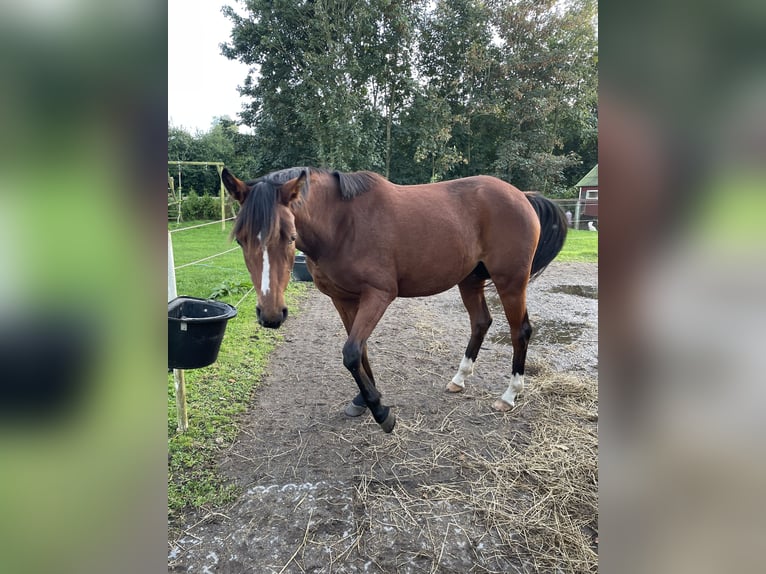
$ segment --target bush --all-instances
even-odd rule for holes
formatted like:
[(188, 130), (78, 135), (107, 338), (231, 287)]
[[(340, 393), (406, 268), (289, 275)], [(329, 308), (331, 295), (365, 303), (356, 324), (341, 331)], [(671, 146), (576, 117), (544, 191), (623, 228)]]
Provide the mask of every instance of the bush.
[(181, 206), (182, 216), (184, 220), (211, 220), (220, 219), (221, 215), (220, 198), (207, 195), (199, 196), (193, 189), (183, 200)]

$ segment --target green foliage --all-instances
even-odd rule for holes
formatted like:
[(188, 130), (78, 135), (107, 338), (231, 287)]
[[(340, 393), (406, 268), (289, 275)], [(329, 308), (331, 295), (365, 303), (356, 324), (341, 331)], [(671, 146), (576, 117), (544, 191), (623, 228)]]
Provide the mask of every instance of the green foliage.
[(595, 161), (596, 138), (589, 121), (595, 122), (596, 88), (597, 84), (595, 23), (595, 2), (588, 0), (573, 1), (564, 7), (554, 0), (516, 0), (509, 2), (497, 2), (495, 21), (501, 42), (499, 67), (505, 79), (498, 84), (501, 92), (498, 118), (504, 127), (493, 166), (496, 174), (524, 189), (541, 191), (551, 195), (558, 195), (577, 181), (575, 168), (582, 166), (586, 172), (594, 165), (581, 166), (583, 158)]
[(228, 7), (223, 11), (233, 22), (232, 40), (222, 48), (224, 55), (247, 63), (259, 72), (259, 77), (247, 76), (241, 91), (252, 103), (241, 115), (244, 122), (255, 129), (254, 149), (257, 172), (293, 165), (321, 165), (343, 170), (366, 169), (384, 170), (392, 154), (392, 125), (408, 94), (411, 83), (412, 40), (417, 2), (405, 0), (372, 0), (356, 3), (334, 0), (316, 2), (284, 1), (276, 11), (269, 0), (251, 0), (247, 6), (253, 17), (244, 18)]
[(242, 295), (248, 292), (253, 286), (250, 281), (230, 281), (226, 280), (219, 284), (208, 296), (209, 299), (214, 299), (218, 300), (229, 295)]
[[(192, 135), (171, 126), (169, 130), (169, 160), (219, 160), (244, 179), (289, 166), (312, 165), (343, 170), (368, 169), (382, 173), (397, 183), (420, 183), (484, 173), (496, 175), (525, 190), (537, 190), (551, 196), (563, 196), (597, 161), (597, 93), (598, 65), (595, 0), (435, 0), (368, 0), (364, 2), (281, 0), (277, 10), (271, 0), (248, 0), (244, 17), (227, 7), (223, 11), (232, 22), (231, 41), (221, 47), (224, 55), (251, 66), (240, 90), (246, 105), (239, 119), (253, 129), (253, 134), (240, 134), (234, 120), (218, 117), (207, 133)], [(202, 194), (216, 194), (219, 182), (214, 168), (182, 168), (182, 187), (200, 190)]]
[(218, 195), (220, 191), (220, 179), (215, 166), (198, 166), (180, 165), (171, 163), (177, 161), (199, 161), (222, 162), (236, 174), (254, 174), (256, 169), (254, 161), (255, 147), (253, 135), (239, 133), (239, 128), (233, 120), (225, 116), (215, 118), (209, 131), (192, 135), (181, 128), (168, 124), (168, 148), (169, 174), (174, 178), (176, 187), (181, 187), (184, 193), (190, 190), (196, 190), (202, 195)]
[(429, 181), (434, 182), (444, 179), (453, 167), (460, 163), (467, 163), (467, 161), (454, 145), (450, 145), (452, 138), (452, 117), (447, 102), (436, 97), (430, 97), (430, 93), (426, 93), (424, 98), (419, 98), (417, 103), (425, 109), (417, 116), (422, 119), (419, 126), (420, 140), (415, 151), (414, 160), (418, 163), (424, 162), (430, 167)]
[(221, 203), (220, 198), (208, 195), (200, 196), (192, 190), (183, 200), (181, 204), (182, 217), (185, 221), (192, 220), (212, 220), (221, 218)]

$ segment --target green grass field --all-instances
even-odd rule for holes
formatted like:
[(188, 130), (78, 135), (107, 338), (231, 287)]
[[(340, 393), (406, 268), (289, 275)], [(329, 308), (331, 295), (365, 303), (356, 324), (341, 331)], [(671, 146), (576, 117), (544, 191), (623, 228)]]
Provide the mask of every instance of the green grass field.
[(564, 247), (555, 260), (563, 262), (598, 262), (598, 232), (569, 229)]
[[(214, 467), (216, 453), (230, 445), (238, 434), (237, 415), (245, 411), (253, 393), (261, 379), (268, 355), (281, 338), (280, 332), (259, 327), (255, 321), (255, 296), (252, 292), (242, 299), (252, 285), (239, 247), (228, 238), (232, 223), (227, 221), (225, 231), (219, 223), (172, 234), (176, 267), (231, 249), (230, 253), (175, 271), (178, 294), (205, 298), (213, 295), (218, 299), (238, 306), (238, 316), (229, 322), (217, 362), (208, 367), (186, 371), (187, 405), (189, 428), (185, 434), (176, 433), (176, 412), (173, 376), (168, 377), (168, 511), (170, 520), (183, 508), (225, 504), (237, 495), (235, 488), (225, 483)], [(598, 262), (598, 233), (570, 230), (566, 243), (556, 261)], [(307, 284), (291, 282), (287, 292), (287, 302), (292, 315), (300, 311), (301, 295), (307, 291)], [(169, 223), (169, 230), (204, 222), (185, 222), (180, 224)]]
[[(222, 231), (220, 222), (189, 230), (171, 233), (174, 249), (174, 263), (176, 267), (222, 252), (233, 249), (230, 253), (176, 271), (177, 294), (201, 297), (207, 297), (219, 286), (225, 283), (234, 285), (247, 284), (249, 289), (251, 285), (250, 278), (244, 263), (241, 251), (236, 243), (228, 240), (233, 221), (227, 221), (225, 230)], [(191, 221), (178, 224), (170, 222), (167, 229), (171, 230), (210, 222)], [(236, 298), (221, 298), (226, 302), (235, 303), (240, 299)], [(240, 297), (248, 290), (239, 288)]]

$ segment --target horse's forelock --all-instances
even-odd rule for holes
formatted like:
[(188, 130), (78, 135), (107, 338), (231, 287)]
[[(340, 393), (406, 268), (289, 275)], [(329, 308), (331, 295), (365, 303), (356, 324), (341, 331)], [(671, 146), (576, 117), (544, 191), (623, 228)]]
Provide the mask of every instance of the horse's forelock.
[(267, 240), (272, 237), (276, 230), (277, 225), (276, 208), (277, 186), (267, 178), (261, 178), (253, 182), (250, 192), (241, 207), (231, 234), (235, 236), (243, 232), (249, 237), (261, 236), (262, 240)]
[[(278, 188), (286, 182), (299, 176), (303, 173), (314, 171), (310, 168), (302, 167), (293, 167), (270, 173), (255, 180), (246, 181), (251, 190), (241, 207), (232, 232), (232, 236), (238, 235), (241, 231), (246, 231), (248, 236), (256, 236), (261, 235), (262, 239), (267, 240), (272, 237), (277, 231), (276, 205), (278, 200)], [(303, 190), (305, 196), (308, 192), (308, 181)]]

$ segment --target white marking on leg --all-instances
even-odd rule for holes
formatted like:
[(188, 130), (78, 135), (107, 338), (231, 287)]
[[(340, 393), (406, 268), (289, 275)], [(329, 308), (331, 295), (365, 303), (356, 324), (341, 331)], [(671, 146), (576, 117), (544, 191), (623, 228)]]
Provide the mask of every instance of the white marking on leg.
[(517, 374), (513, 374), (508, 388), (501, 397), (503, 401), (512, 407), (515, 405), (515, 399), (518, 394), (524, 390), (524, 375)]
[(465, 379), (473, 373), (473, 369), (474, 361), (469, 358), (464, 356), (462, 359), (457, 372), (451, 381), (453, 385), (463, 388), (465, 388)]

